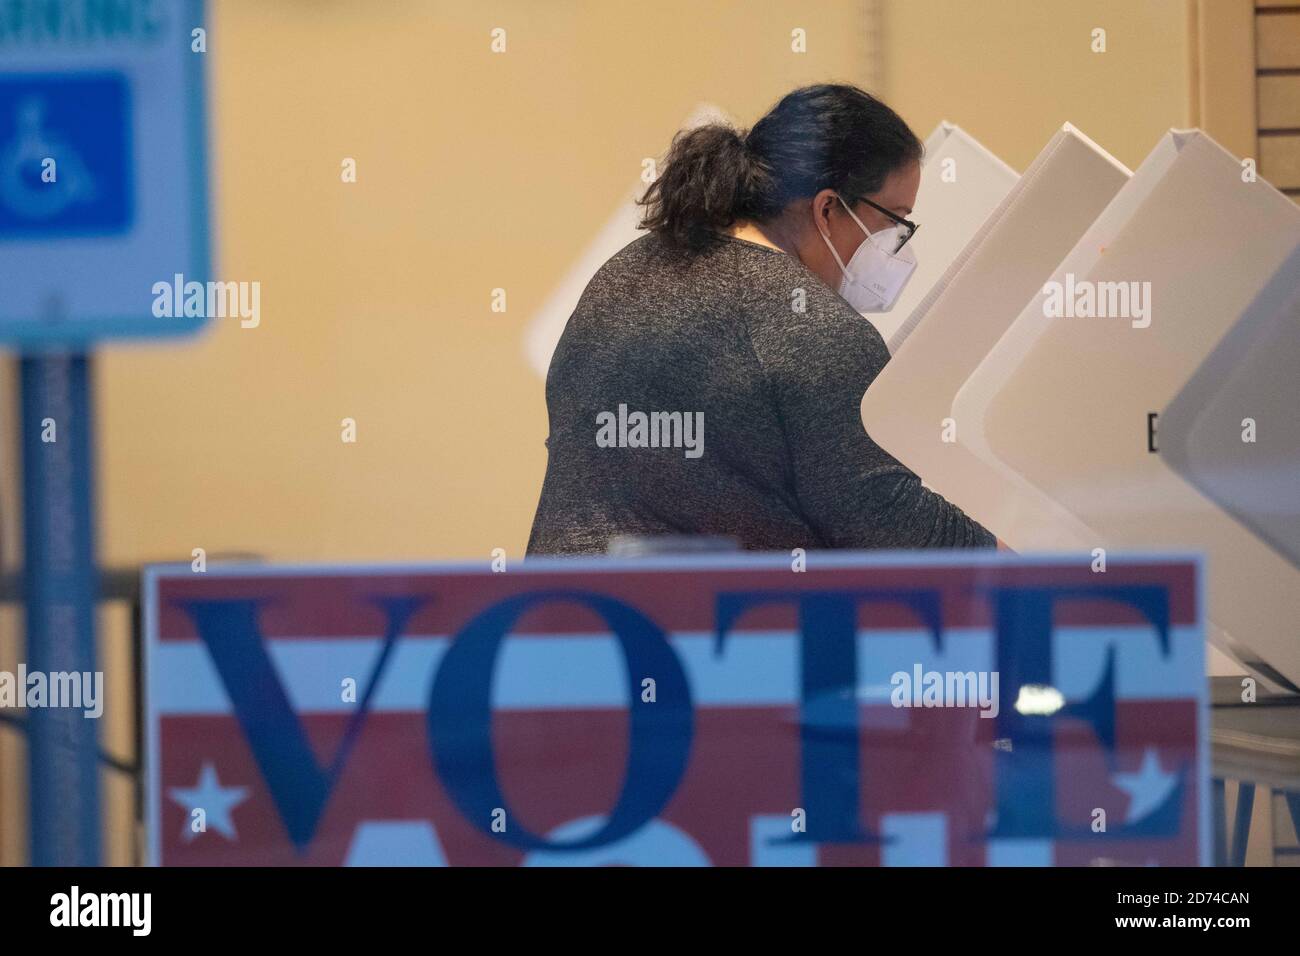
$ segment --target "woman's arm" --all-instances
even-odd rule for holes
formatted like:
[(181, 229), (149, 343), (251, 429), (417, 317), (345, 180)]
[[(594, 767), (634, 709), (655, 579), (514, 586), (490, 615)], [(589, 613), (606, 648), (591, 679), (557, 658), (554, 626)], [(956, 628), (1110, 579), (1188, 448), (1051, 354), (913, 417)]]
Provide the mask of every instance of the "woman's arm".
[[(792, 465), (795, 493), (807, 519), (831, 546), (860, 548), (995, 547), (996, 538), (952, 503), (923, 486), (919, 477), (870, 440), (859, 416), (862, 395), (888, 359), (888, 352), (878, 331), (846, 306), (819, 315), (813, 311), (766, 325), (766, 333), (754, 337), (755, 347), (782, 422)], [(940, 441), (940, 423), (935, 422), (934, 441)]]

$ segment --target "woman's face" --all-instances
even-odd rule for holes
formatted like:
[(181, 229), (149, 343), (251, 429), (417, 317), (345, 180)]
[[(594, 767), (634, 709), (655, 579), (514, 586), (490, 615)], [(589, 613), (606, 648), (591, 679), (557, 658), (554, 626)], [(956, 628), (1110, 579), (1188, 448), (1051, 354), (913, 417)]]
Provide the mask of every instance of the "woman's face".
[[(835, 191), (827, 188), (811, 199), (812, 216), (797, 245), (799, 259), (832, 289), (839, 289), (842, 274), (823, 237), (832, 243), (842, 262), (847, 264), (867, 236), (845, 209)], [(879, 191), (866, 197), (900, 218), (909, 218), (915, 202), (920, 180), (920, 163), (915, 162), (894, 170), (888, 175)], [(852, 204), (853, 213), (871, 233), (897, 225), (893, 219), (856, 197), (843, 196), (844, 201)]]

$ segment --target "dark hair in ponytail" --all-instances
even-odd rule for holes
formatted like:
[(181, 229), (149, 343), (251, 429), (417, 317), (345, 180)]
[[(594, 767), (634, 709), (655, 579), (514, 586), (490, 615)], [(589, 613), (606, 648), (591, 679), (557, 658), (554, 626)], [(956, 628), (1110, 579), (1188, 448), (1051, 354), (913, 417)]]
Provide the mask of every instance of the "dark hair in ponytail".
[(902, 119), (884, 103), (853, 85), (821, 84), (798, 89), (784, 96), (748, 133), (715, 123), (680, 132), (674, 137), (662, 171), (639, 202), (647, 209), (640, 227), (658, 233), (673, 246), (694, 252), (705, 248), (737, 220), (767, 221), (779, 214), (792, 200), (810, 197), (829, 187), (848, 197), (878, 192), (890, 172), (921, 158), (922, 144)]

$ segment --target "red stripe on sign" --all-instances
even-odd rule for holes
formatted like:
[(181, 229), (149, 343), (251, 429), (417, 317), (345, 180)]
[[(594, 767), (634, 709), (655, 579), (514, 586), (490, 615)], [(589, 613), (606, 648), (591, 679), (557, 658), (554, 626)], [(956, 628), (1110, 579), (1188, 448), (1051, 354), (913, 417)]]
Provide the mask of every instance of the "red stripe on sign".
[[(944, 627), (990, 627), (990, 606), (981, 591), (990, 587), (1077, 586), (1083, 588), (1143, 584), (1169, 587), (1171, 623), (1184, 626), (1195, 621), (1195, 565), (1189, 562), (1132, 565), (1113, 558), (1104, 574), (1094, 573), (1083, 559), (1071, 564), (1011, 567), (915, 567), (810, 569), (801, 573), (772, 568), (688, 569), (510, 571), (506, 573), (440, 572), (362, 575), (323, 569), (319, 574), (296, 576), (180, 576), (159, 578), (159, 633), (162, 640), (193, 640), (198, 637), (182, 605), (191, 600), (265, 600), (259, 621), (263, 636), (276, 639), (368, 636), (382, 633), (386, 618), (375, 601), (393, 597), (418, 597), (428, 601), (411, 619), (405, 633), (448, 634), (460, 630), (471, 618), (503, 599), (530, 592), (554, 590), (594, 592), (632, 605), (666, 631), (713, 631), (718, 591), (772, 591), (798, 592), (828, 589), (918, 589), (939, 591)], [(520, 620), (514, 634), (603, 633), (608, 628), (596, 613), (565, 601), (532, 610)], [(1055, 622), (1061, 626), (1135, 625), (1145, 623), (1135, 610), (1123, 604), (1092, 600), (1062, 602)], [(868, 629), (918, 628), (923, 623), (903, 606), (873, 604), (859, 609), (859, 626)], [(749, 611), (737, 624), (737, 630), (792, 630), (797, 614), (789, 605), (771, 605)]]
[[(486, 835), (466, 820), (432, 770), (424, 713), (373, 713), (342, 772), (314, 838), (301, 853), (292, 846), (237, 723), (231, 716), (171, 717), (161, 719), (161, 862), (166, 865), (339, 865), (363, 821), (426, 821), (452, 865), (511, 865), (524, 855)], [(1116, 749), (1109, 753), (1084, 725), (1063, 720), (1053, 736), (1057, 819), (1084, 835), (1055, 843), (1057, 864), (1080, 865), (1105, 861), (1130, 864), (1195, 865), (1196, 775), (1188, 776), (1179, 834), (1173, 838), (1109, 841), (1089, 830), (1101, 808), (1111, 830), (1121, 829), (1134, 797), (1115, 782), (1137, 772), (1154, 753), (1161, 773), (1190, 771), (1195, 765), (1196, 704), (1191, 701), (1122, 702), (1116, 707)], [(794, 707), (722, 708), (698, 708), (689, 765), (660, 819), (691, 838), (714, 865), (744, 865), (752, 862), (751, 828), (757, 816), (786, 822), (801, 805), (799, 713)], [(911, 710), (907, 727), (881, 728), (864, 719), (860, 732), (861, 820), (878, 832), (884, 816), (901, 812), (945, 815), (947, 861), (955, 866), (985, 863), (984, 837), (995, 802), (995, 721), (979, 718), (975, 712), (952, 709)], [(626, 710), (503, 712), (493, 716), (493, 751), (512, 825), (543, 833), (574, 819), (608, 813), (618, 799), (627, 752)], [(206, 764), (212, 767), (222, 788), (246, 788), (229, 812), (230, 834), (212, 826), (194, 834), (183, 790), (194, 787)], [(349, 716), (306, 715), (301, 719), (322, 765), (329, 762)], [(879, 847), (825, 846), (818, 853), (822, 865), (879, 864)]]

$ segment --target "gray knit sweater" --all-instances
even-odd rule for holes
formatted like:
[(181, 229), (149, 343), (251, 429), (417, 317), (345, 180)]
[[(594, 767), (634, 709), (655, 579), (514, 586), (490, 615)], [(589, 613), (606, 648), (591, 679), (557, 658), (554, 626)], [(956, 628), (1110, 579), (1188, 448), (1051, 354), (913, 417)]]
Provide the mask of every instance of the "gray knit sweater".
[(702, 534), (734, 536), (747, 549), (992, 547), (995, 538), (869, 439), (860, 419), (861, 397), (890, 356), (879, 332), (794, 257), (732, 236), (693, 257), (676, 253), (654, 233), (631, 242), (602, 266), (586, 288), (552, 358), (546, 385), (550, 432), (547, 469), (528, 547), (528, 554), (600, 553), (617, 534)]

